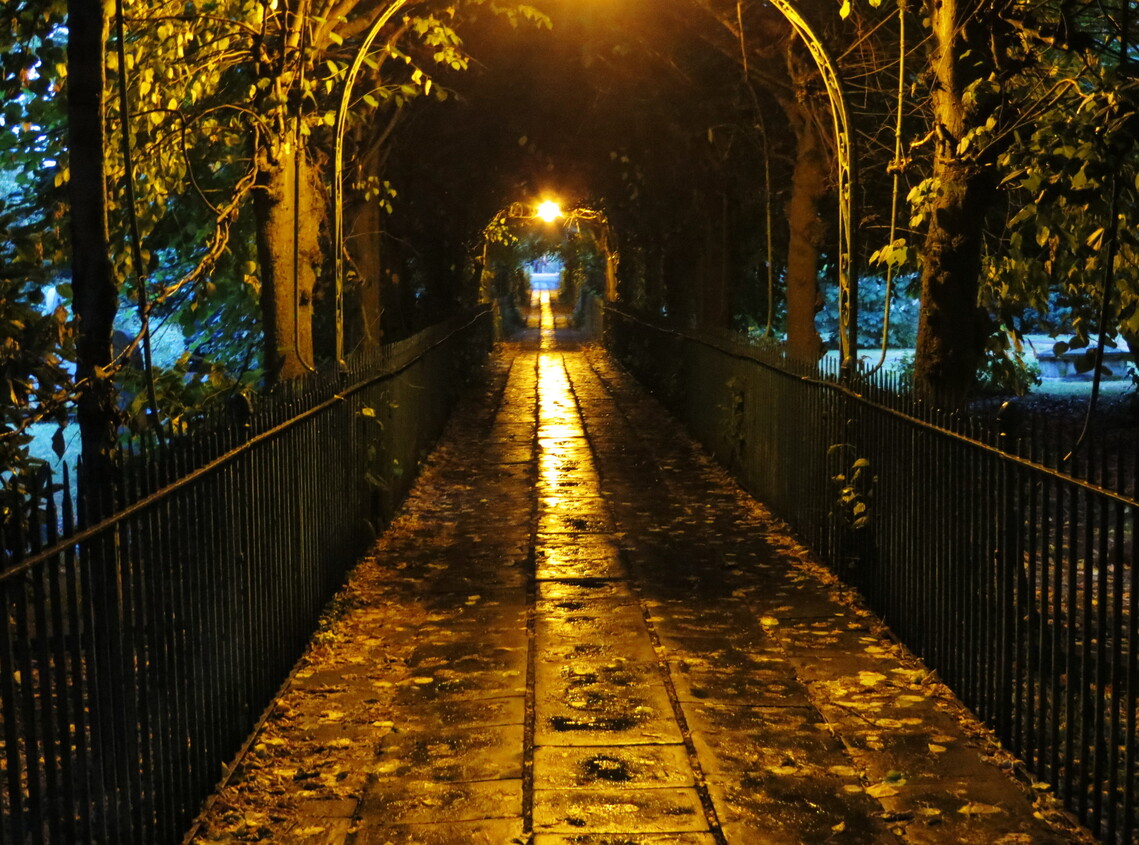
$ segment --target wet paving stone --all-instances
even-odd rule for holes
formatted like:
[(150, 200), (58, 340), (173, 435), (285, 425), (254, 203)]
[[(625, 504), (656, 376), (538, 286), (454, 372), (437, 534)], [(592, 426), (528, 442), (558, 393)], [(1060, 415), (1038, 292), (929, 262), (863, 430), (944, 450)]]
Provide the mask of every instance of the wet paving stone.
[(553, 682), (536, 693), (535, 708), (535, 742), (537, 746), (623, 744), (656, 744), (679, 743), (683, 738), (672, 711), (671, 704), (663, 687), (650, 683), (618, 686), (586, 678), (583, 684), (567, 678), (561, 683)]
[(666, 651), (675, 658), (693, 660), (702, 660), (714, 665), (738, 666), (753, 665), (759, 668), (774, 661), (787, 662), (786, 654), (760, 630), (752, 628), (721, 635), (708, 634), (704, 636), (671, 635), (657, 631), (657, 635)]
[(474, 699), (493, 699), (526, 694), (526, 673), (493, 671), (475, 672), (464, 672), (452, 670), (437, 670), (431, 674), (414, 678), (402, 685), (396, 697), (396, 704), (406, 708), (422, 707), (441, 700)]
[(699, 797), (695, 789), (660, 788), (656, 789), (596, 789), (536, 790), (534, 800), (534, 832), (579, 833), (609, 833), (688, 832), (708, 829)]
[(835, 778), (860, 787), (859, 770), (855, 768), (843, 745), (832, 737), (826, 737), (816, 732), (777, 732), (778, 720), (773, 720), (772, 729), (749, 733), (714, 733), (694, 732), (692, 736), (694, 746), (706, 775), (713, 780), (724, 780), (738, 777), (742, 771), (750, 774), (767, 773), (785, 776)]
[(550, 448), (550, 444), (569, 443), (575, 440), (580, 440), (580, 445), (588, 448), (588, 443), (584, 440), (585, 433), (580, 423), (576, 421), (544, 422), (538, 426), (537, 431), (540, 446), (544, 448)]
[(548, 514), (553, 515), (575, 515), (608, 516), (608, 509), (606, 500), (597, 494), (597, 490), (581, 490), (579, 491), (570, 491), (552, 495), (543, 495), (539, 497), (538, 508), (539, 516)]
[(829, 725), (816, 708), (809, 704), (798, 706), (736, 706), (704, 701), (685, 706), (684, 713), (690, 730), (694, 733), (707, 733), (724, 732), (737, 734), (758, 733), (768, 733), (776, 737), (783, 737), (786, 741), (814, 743), (813, 735), (817, 733), (832, 742), (837, 741), (830, 732)]
[(496, 819), (467, 822), (455, 822), (375, 827), (364, 823), (351, 841), (353, 845), (505, 845), (522, 841), (522, 821), (520, 817), (516, 819)]
[(422, 592), (435, 594), (442, 593), (456, 593), (466, 596), (479, 594), (486, 590), (513, 588), (525, 589), (530, 577), (528, 571), (529, 561), (524, 558), (520, 560), (506, 554), (499, 556), (500, 564), (497, 570), (492, 573), (487, 573), (473, 565), (444, 567), (437, 570), (429, 577), (423, 580)]
[[(608, 602), (612, 604), (612, 609), (602, 605), (602, 609), (615, 612), (636, 614), (639, 606), (637, 601), (630, 591), (627, 583), (621, 580), (592, 578), (576, 574), (574, 577), (547, 581), (538, 585), (538, 600), (551, 605), (557, 609), (582, 610), (582, 603), (597, 602)], [(579, 602), (577, 606), (567, 606), (563, 608), (561, 604), (566, 602)], [(555, 536), (551, 542), (559, 545), (562, 541), (562, 537)], [(540, 607), (543, 617), (552, 610), (546, 607)], [(587, 535), (579, 539), (586, 541), (590, 539)]]
[(522, 816), (522, 780), (495, 780), (474, 783), (446, 783), (416, 782), (413, 789), (406, 784), (387, 784), (383, 782), (374, 782), (367, 787), (361, 800), (360, 817), (384, 821), (386, 825), (434, 824), (495, 819), (511, 819)]
[(632, 788), (691, 787), (694, 783), (694, 777), (684, 745), (626, 745), (622, 746), (542, 747), (535, 749), (534, 764), (534, 779), (547, 788), (558, 789), (621, 786)]
[(559, 511), (545, 511), (540, 513), (538, 526), (538, 530), (543, 534), (580, 534), (584, 533), (605, 534), (610, 534), (615, 530), (613, 521), (606, 513), (598, 512), (591, 512), (587, 510), (575, 511), (567, 508)]
[(491, 441), (485, 445), (486, 451), (484, 458), (495, 463), (504, 464), (528, 464), (532, 461), (533, 445), (530, 441), (509, 442), (497, 441)]
[[(553, 672), (555, 676), (564, 666), (565, 662), (584, 655), (598, 655), (592, 662), (620, 665), (634, 663), (644, 665), (649, 672), (656, 673), (656, 657), (652, 643), (646, 631), (638, 627), (635, 619), (605, 613), (624, 607), (614, 602), (589, 603), (570, 597), (563, 600), (543, 603), (557, 610), (537, 623), (537, 636), (543, 647), (536, 657), (536, 664), (540, 673)], [(607, 635), (596, 636), (598, 631), (618, 634), (619, 640)], [(661, 681), (660, 677), (654, 674), (654, 680)], [(548, 680), (554, 675), (544, 676)]]
[(1033, 845), (1057, 845), (1068, 840), (1058, 834), (1043, 829), (1032, 819), (1015, 810), (1021, 802), (1007, 779), (986, 779), (981, 785), (974, 781), (953, 780), (936, 785), (903, 783), (896, 787), (896, 793), (883, 796), (881, 802), (896, 828), (902, 831), (905, 841), (917, 845), (951, 842), (963, 845), (988, 845), (995, 842), (1026, 843)]
[(710, 618), (701, 617), (672, 618), (649, 606), (649, 620), (661, 642), (665, 644), (684, 644), (686, 652), (695, 644), (696, 653), (700, 654), (698, 642), (703, 639), (712, 647), (719, 643), (728, 642), (740, 651), (746, 652), (752, 647), (761, 652), (770, 647), (770, 641), (764, 638), (762, 630), (757, 630), (756, 623), (749, 615), (736, 624), (730, 609), (722, 615)]
[(539, 537), (535, 557), (535, 578), (540, 581), (547, 581), (570, 578), (579, 579), (610, 579), (623, 577), (625, 573), (619, 550), (615, 543), (607, 537), (595, 535), (550, 535)]
[(459, 671), (510, 671), (525, 672), (528, 652), (525, 648), (489, 647), (462, 641), (441, 641), (427, 643), (416, 648), (408, 662), (409, 666), (417, 671), (422, 670), (449, 669)]
[(379, 754), (380, 780), (412, 779), (439, 782), (463, 782), (517, 779), (522, 778), (523, 756), (523, 725), (488, 726), (396, 732), (386, 735)]
[(406, 710), (399, 714), (399, 721), (394, 723), (397, 728), (409, 730), (456, 727), (477, 728), (510, 725), (523, 725), (525, 720), (526, 697), (521, 694), (512, 697), (464, 699), (445, 699), (432, 702), (428, 705)]
[(710, 701), (727, 704), (806, 706), (810, 704), (810, 700), (802, 686), (789, 671), (764, 671), (741, 669), (734, 671), (715, 670), (696, 668), (683, 662), (671, 665), (677, 697), (682, 704)]
[(621, 834), (539, 834), (534, 837), (534, 845), (715, 845), (716, 839), (709, 833), (667, 833), (663, 834), (623, 833)]
[(710, 789), (725, 838), (730, 845), (770, 844), (775, 845), (798, 845), (830, 842), (854, 845), (890, 845), (902, 842), (889, 828), (883, 819), (880, 806), (859, 788), (835, 778), (801, 777), (774, 775), (749, 775), (733, 784), (711, 784)]
[(605, 579), (575, 579), (544, 582), (541, 586), (541, 596), (536, 603), (538, 630), (553, 629), (565, 634), (575, 630), (582, 630), (578, 626), (587, 623), (595, 627), (616, 626), (642, 631), (638, 605), (634, 597), (627, 594), (627, 588), (620, 581)]

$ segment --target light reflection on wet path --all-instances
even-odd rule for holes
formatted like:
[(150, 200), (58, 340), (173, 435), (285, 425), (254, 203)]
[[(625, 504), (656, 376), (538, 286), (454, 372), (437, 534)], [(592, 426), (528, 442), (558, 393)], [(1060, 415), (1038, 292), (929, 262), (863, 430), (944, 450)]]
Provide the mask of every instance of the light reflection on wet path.
[[(534, 618), (533, 753), (533, 827), (535, 834), (630, 833), (694, 833), (710, 830), (682, 736), (639, 601), (630, 589), (620, 560), (614, 523), (600, 481), (574, 389), (591, 374), (580, 353), (568, 353), (575, 366), (573, 380), (567, 369), (567, 356), (557, 349), (548, 292), (540, 296), (540, 348), (537, 371), (537, 520), (534, 553), (538, 586)], [(705, 834), (688, 841), (714, 841)]]

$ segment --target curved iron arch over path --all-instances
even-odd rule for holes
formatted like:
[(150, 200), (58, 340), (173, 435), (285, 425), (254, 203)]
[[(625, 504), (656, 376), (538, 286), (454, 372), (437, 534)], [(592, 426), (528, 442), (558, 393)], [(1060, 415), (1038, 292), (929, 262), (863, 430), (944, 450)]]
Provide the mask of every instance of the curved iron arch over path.
[[(851, 372), (855, 365), (857, 346), (858, 282), (856, 263), (856, 226), (853, 206), (856, 170), (846, 93), (837, 66), (823, 42), (791, 0), (771, 0), (772, 5), (780, 12), (807, 47), (818, 69), (827, 93), (834, 133), (837, 171), (839, 222), (838, 272), (839, 276), (839, 331), (843, 372)], [(335, 270), (336, 326), (336, 358), (343, 364), (343, 260), (344, 238), (343, 215), (343, 160), (344, 130), (355, 81), (368, 53), (384, 26), (407, 4), (409, 0), (394, 0), (374, 21), (363, 40), (344, 80), (334, 130), (335, 137), (333, 187), (333, 245)]]

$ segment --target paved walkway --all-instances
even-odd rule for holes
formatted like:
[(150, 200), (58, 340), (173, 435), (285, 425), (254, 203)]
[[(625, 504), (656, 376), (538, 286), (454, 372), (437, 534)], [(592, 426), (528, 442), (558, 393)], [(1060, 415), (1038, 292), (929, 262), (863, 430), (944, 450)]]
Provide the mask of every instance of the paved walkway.
[(876, 620), (853, 606), (766, 513), (695, 448), (599, 349), (559, 344), (547, 299), (533, 313), (542, 328), (496, 356), (486, 393), (463, 407), (400, 517), (357, 574), (238, 769), (205, 815), (195, 840), (364, 845), (561, 845), (879, 843), (1054, 844), (1086, 840), (1050, 807), (1044, 784), (1034, 788), (962, 713), (948, 692), (888, 638)]

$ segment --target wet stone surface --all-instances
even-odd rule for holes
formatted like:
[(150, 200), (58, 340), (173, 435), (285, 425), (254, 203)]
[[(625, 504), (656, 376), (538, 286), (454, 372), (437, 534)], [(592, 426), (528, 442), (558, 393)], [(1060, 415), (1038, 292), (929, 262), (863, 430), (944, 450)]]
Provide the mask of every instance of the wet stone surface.
[(416, 784), (415, 789), (408, 789), (404, 784), (390, 785), (378, 781), (366, 789), (360, 803), (359, 816), (380, 822), (384, 825), (430, 824), (505, 818), (510, 819), (520, 814), (522, 799), (522, 780), (450, 784), (424, 781)]
[(534, 828), (536, 832), (553, 832), (566, 833), (581, 832), (604, 833), (689, 832), (709, 829), (695, 789), (661, 788), (649, 789), (611, 788), (607, 789), (578, 789), (536, 790), (534, 800)]
[(474, 845), (503, 845), (524, 841), (521, 817), (512, 819), (494, 819), (471, 822), (400, 825), (373, 827), (366, 826), (358, 829), (351, 839), (353, 845), (456, 845), (460, 843)]
[[(383, 773), (378, 780), (427, 779), (436, 782), (466, 782), (522, 778), (523, 725), (491, 726), (393, 732), (387, 736), (381, 745), (379, 757)], [(389, 762), (395, 765), (393, 770), (383, 764)]]
[(606, 537), (575, 535), (540, 536), (535, 558), (535, 576), (539, 581), (573, 579), (600, 579), (621, 578), (624, 573), (617, 546)]
[(493, 356), (485, 383), (463, 403), (405, 506), (340, 598), (340, 615), (319, 635), (235, 774), (204, 817), (194, 843), (254, 841), (293, 845), (801, 845), (817, 843), (1057, 845), (1088, 840), (1046, 822), (1060, 817), (999, 765), (1005, 759), (948, 694), (780, 530), (777, 523), (692, 444), (603, 352), (554, 329), (566, 319), (536, 299), (528, 332)]
[(547, 834), (537, 833), (533, 839), (534, 845), (715, 845), (716, 839), (709, 833), (676, 833), (658, 834), (632, 833), (610, 834)]
[(670, 745), (640, 745), (569, 747), (544, 746), (536, 749), (534, 760), (534, 776), (536, 781), (551, 789), (598, 788), (621, 786), (632, 788), (689, 787), (694, 786), (693, 774), (683, 744)]

